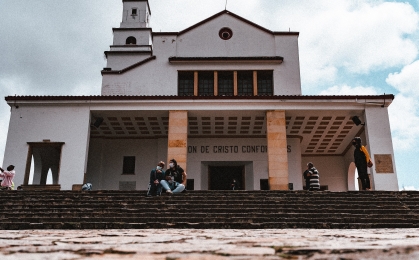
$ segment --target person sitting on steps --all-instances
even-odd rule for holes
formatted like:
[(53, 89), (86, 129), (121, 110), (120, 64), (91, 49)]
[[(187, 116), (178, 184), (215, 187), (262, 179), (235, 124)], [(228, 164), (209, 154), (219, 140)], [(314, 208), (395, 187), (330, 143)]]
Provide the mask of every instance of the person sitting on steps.
[(165, 173), (165, 178), (161, 182), (162, 187), (166, 190), (166, 192), (170, 194), (174, 193), (178, 193), (182, 192), (185, 188), (186, 187), (187, 175), (185, 171), (178, 165), (176, 160), (172, 158), (169, 162), (169, 166)]
[(150, 186), (147, 196), (160, 196), (162, 188), (161, 182), (163, 179), (165, 175), (165, 171), (163, 170), (165, 166), (165, 163), (162, 161), (160, 161), (155, 169), (152, 170), (150, 174), (150, 179), (149, 184)]

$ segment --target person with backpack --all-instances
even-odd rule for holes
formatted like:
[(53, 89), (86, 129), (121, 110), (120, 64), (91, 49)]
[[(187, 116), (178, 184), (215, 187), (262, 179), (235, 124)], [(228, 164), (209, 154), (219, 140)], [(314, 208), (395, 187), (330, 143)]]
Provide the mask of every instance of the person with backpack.
[(355, 137), (352, 141), (353, 146), (355, 147), (354, 152), (354, 159), (355, 163), (358, 173), (359, 178), (361, 182), (362, 187), (360, 188), (363, 190), (369, 190), (371, 189), (369, 176), (368, 173), (368, 167), (372, 167), (374, 165), (371, 161), (370, 156), (368, 152), (365, 147), (365, 146), (362, 145), (362, 139), (359, 137)]
[(186, 186), (187, 176), (185, 171), (178, 165), (176, 160), (172, 158), (169, 162), (169, 167), (166, 171), (165, 174), (165, 178), (161, 182), (162, 187), (166, 190), (166, 192), (170, 194), (174, 193), (178, 193), (182, 192), (185, 188)]

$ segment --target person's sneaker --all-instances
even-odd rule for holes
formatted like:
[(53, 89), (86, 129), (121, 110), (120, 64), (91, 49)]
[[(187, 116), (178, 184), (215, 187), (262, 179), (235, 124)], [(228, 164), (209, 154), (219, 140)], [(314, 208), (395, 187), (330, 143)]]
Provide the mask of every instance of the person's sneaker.
[(170, 190), (166, 190), (166, 193), (171, 194), (172, 194), (174, 193)]

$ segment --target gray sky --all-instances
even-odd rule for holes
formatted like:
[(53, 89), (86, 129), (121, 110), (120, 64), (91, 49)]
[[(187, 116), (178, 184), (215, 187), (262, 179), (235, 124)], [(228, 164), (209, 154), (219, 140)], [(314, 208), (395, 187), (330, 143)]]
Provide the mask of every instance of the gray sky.
[[(274, 31), (300, 31), (299, 43), (303, 94), (375, 94), (390, 93), (397, 95), (389, 109), (399, 186), (412, 186), (419, 190), (419, 176), (411, 170), (419, 155), (419, 109), (417, 105), (419, 98), (419, 0), (403, 1), (356, 0), (309, 0), (305, 1), (285, 0), (228, 0), (227, 9), (249, 20)], [(12, 95), (99, 95), (101, 86), (101, 70), (106, 64), (104, 53), (112, 43), (112, 27), (119, 27), (122, 13), (122, 0), (0, 0), (0, 94), (4, 96)], [(151, 24), (153, 31), (180, 31), (224, 9), (226, 0), (150, 0), (151, 14)], [(0, 119), (3, 123), (0, 133), (0, 162), (2, 162), (6, 140), (9, 117), (9, 108), (4, 100), (0, 105)]]

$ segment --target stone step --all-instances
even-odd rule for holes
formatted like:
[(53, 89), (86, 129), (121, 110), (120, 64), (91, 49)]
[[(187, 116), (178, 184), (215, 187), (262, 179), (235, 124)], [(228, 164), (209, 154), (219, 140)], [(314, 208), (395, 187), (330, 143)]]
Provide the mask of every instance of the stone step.
[(87, 192), (65, 191), (6, 191), (0, 193), (2, 200), (0, 207), (0, 229), (40, 229), (51, 228), (63, 229), (86, 228), (397, 228), (405, 227), (414, 228), (419, 227), (419, 192), (386, 192), (382, 191), (364, 192), (318, 192), (296, 191), (190, 191), (172, 196), (165, 194), (159, 197), (145, 197), (146, 191), (95, 191)]
[(23, 214), (26, 212), (36, 213), (34, 212), (66, 212), (70, 213), (75, 212), (81, 213), (88, 212), (106, 213), (129, 212), (157, 212), (180, 213), (209, 212), (236, 212), (240, 213), (257, 212), (262, 212), (266, 213), (271, 212), (285, 212), (292, 213), (292, 212), (316, 214), (337, 212), (350, 213), (360, 213), (367, 214), (376, 212), (382, 214), (406, 214), (413, 211), (411, 209), (402, 207), (397, 208), (393, 207), (371, 207), (367, 209), (356, 207), (322, 207), (316, 208), (312, 207), (308, 208), (304, 207), (292, 207), (292, 204), (287, 207), (271, 207), (258, 205), (242, 207), (231, 207), (227, 205), (216, 205), (210, 206), (194, 205), (197, 207), (179, 206), (161, 206), (149, 205), (146, 207), (137, 207), (133, 205), (121, 207), (122, 206), (109, 206), (103, 205), (103, 207), (94, 206), (94, 207), (88, 205), (80, 206), (75, 205), (72, 207), (65, 206), (59, 207), (52, 206), (48, 207), (43, 206), (39, 207), (35, 206), (31, 207), (12, 207), (8, 209), (2, 209), (0, 215), (5, 214)]
[(415, 215), (407, 215), (391, 216), (379, 214), (346, 214), (342, 213), (330, 214), (320, 214), (316, 215), (310, 214), (288, 213), (254, 214), (244, 213), (240, 214), (218, 213), (211, 214), (199, 213), (192, 216), (189, 214), (136, 214), (108, 214), (104, 215), (100, 214), (87, 214), (83, 215), (67, 214), (33, 214), (17, 215), (10, 218), (0, 218), (2, 221), (38, 223), (63, 221), (66, 222), (76, 221), (87, 222), (99, 220), (105, 222), (115, 221), (132, 222), (166, 221), (166, 223), (176, 223), (176, 221), (205, 222), (247, 222), (258, 223), (278, 221), (303, 222), (310, 221), (321, 222), (352, 223), (363, 220), (367, 223), (386, 222), (418, 222), (419, 216)]
[(270, 205), (188, 205), (184, 205), (180, 207), (173, 205), (149, 205), (145, 206), (125, 205), (110, 206), (104, 205), (99, 206), (97, 205), (87, 205), (83, 206), (77, 205), (67, 205), (46, 207), (42, 205), (40, 206), (15, 207), (7, 209), (1, 209), (0, 213), (8, 213), (39, 212), (39, 211), (46, 212), (70, 212), (75, 211), (84, 212), (88, 211), (97, 212), (141, 211), (142, 212), (164, 211), (175, 212), (188, 212), (192, 213), (197, 212), (209, 212), (216, 211), (241, 212), (239, 211), (250, 212), (254, 211), (269, 212), (306, 212), (310, 213), (333, 212), (359, 212), (368, 213), (376, 211), (381, 212), (384, 214), (406, 212), (417, 213), (417, 210), (413, 210), (405, 207), (388, 207), (372, 206), (367, 208), (363, 205), (358, 206), (354, 205), (348, 206), (342, 205), (334, 207), (329, 207), (325, 206), (321, 207), (310, 207), (306, 205), (289, 205), (285, 206), (268, 204)]
[(220, 224), (225, 223), (254, 223), (283, 222), (306, 223), (391, 223), (417, 223), (418, 218), (394, 217), (390, 217), (375, 215), (361, 215), (346, 216), (342, 215), (325, 217), (325, 216), (315, 217), (296, 215), (254, 216), (234, 216), (230, 215), (190, 216), (191, 215), (180, 216), (174, 215), (176, 216), (156, 216), (152, 217), (144, 216), (131, 216), (125, 217), (121, 216), (109, 217), (100, 216), (78, 217), (20, 217), (4, 220), (12, 223), (16, 222), (37, 223), (66, 222), (112, 222), (135, 223), (147, 223), (151, 222), (166, 223), (176, 223), (180, 222), (201, 223), (205, 222), (208, 223)]
[(296, 228), (309, 229), (368, 229), (391, 228), (417, 228), (419, 227), (417, 223), (407, 223), (403, 222), (399, 223), (388, 223), (384, 222), (376, 223), (363, 222), (349, 223), (321, 222), (314, 223), (312, 222), (307, 223), (295, 222), (275, 222), (253, 223), (221, 223), (216, 226), (210, 222), (203, 222), (199, 223), (193, 222), (177, 222), (176, 225), (158, 222), (141, 223), (137, 222), (132, 223), (118, 222), (76, 222), (51, 222), (47, 223), (5, 222), (0, 223), (0, 229), (7, 230), (22, 230), (45, 229), (167, 229), (174, 228), (197, 229), (292, 229)]
[(414, 204), (415, 200), (403, 200), (396, 197), (388, 198), (378, 198), (374, 197), (366, 198), (354, 198), (350, 197), (344, 198), (324, 197), (326, 198), (312, 197), (297, 197), (293, 198), (281, 197), (262, 197), (258, 198), (246, 197), (241, 198), (233, 197), (222, 198), (214, 196), (210, 197), (190, 196), (175, 195), (173, 196), (147, 197), (136, 197), (112, 196), (104, 198), (102, 197), (76, 197), (78, 198), (66, 197), (58, 198), (53, 196), (32, 198), (23, 198), (9, 199), (2, 196), (4, 203), (8, 204), (23, 203), (28, 202), (33, 203), (38, 201), (49, 202), (60, 202), (64, 203), (77, 201), (80, 202), (106, 202), (110, 201), (119, 202), (133, 202), (150, 200), (171, 201), (175, 202), (196, 201), (203, 201), (201, 202), (210, 201), (225, 202), (232, 201), (230, 202), (251, 201), (263, 201), (282, 202), (287, 201), (304, 202), (308, 202), (312, 201), (329, 203), (330, 202), (372, 203), (377, 202), (383, 203), (388, 202), (388, 203), (403, 202)]
[(375, 205), (385, 206), (386, 205), (390, 206), (407, 205), (414, 207), (418, 204), (407, 204), (400, 201), (347, 201), (322, 200), (322, 201), (315, 200), (299, 201), (289, 201), (285, 200), (281, 201), (245, 200), (240, 200), (236, 201), (232, 200), (226, 201), (219, 201), (215, 200), (211, 201), (207, 200), (189, 200), (181, 201), (160, 199), (156, 200), (148, 199), (150, 200), (126, 201), (122, 200), (118, 201), (111, 200), (107, 201), (96, 201), (92, 200), (88, 201), (55, 201), (48, 200), (26, 201), (22, 201), (14, 203), (9, 201), (0, 204), (0, 208), (5, 209), (12, 207), (22, 206), (45, 205), (57, 206), (66, 205), (74, 205), (79, 204), (80, 206), (89, 205), (95, 205), (99, 206), (104, 205), (149, 205), (153, 204), (166, 205), (253, 205), (310, 205), (315, 206), (332, 205), (364, 205), (368, 206)]

